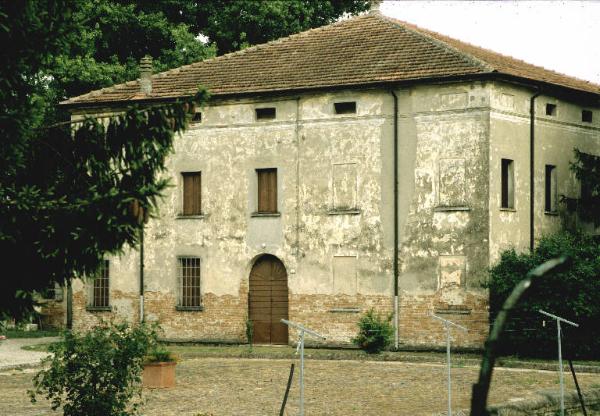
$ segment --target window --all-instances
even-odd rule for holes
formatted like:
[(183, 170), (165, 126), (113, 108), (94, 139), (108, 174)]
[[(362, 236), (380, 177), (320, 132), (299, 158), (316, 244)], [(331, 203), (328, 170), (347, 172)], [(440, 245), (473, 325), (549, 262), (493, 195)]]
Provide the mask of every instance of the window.
[(355, 114), (356, 112), (356, 102), (352, 101), (353, 102), (340, 102), (334, 103), (335, 113), (338, 114)]
[(593, 120), (593, 115), (592, 111), (588, 110), (582, 110), (582, 122), (584, 122), (591, 123)]
[(200, 258), (196, 257), (178, 257), (178, 303), (177, 307), (180, 309), (189, 309), (196, 310), (201, 308), (200, 283)]
[(513, 160), (507, 159), (501, 159), (501, 208), (514, 209), (514, 164)]
[(201, 123), (202, 121), (202, 113), (200, 112), (196, 112), (192, 117), (191, 123)]
[(557, 175), (556, 166), (552, 165), (545, 165), (545, 211), (548, 212), (555, 213), (557, 210)]
[(556, 116), (557, 105), (555, 104), (547, 103), (546, 106), (546, 115), (551, 116)]
[(201, 172), (182, 172), (183, 184), (183, 206), (182, 215), (186, 216), (191, 215), (201, 215)]
[(257, 211), (259, 213), (277, 213), (277, 168), (270, 168), (268, 169), (257, 169), (258, 196)]
[(265, 108), (257, 108), (255, 109), (256, 115), (256, 119), (259, 120), (271, 120), (276, 118), (276, 108), (274, 107), (269, 107)]
[(89, 294), (89, 307), (94, 308), (110, 308), (109, 299), (109, 260), (103, 260), (98, 270), (89, 283), (90, 287)]

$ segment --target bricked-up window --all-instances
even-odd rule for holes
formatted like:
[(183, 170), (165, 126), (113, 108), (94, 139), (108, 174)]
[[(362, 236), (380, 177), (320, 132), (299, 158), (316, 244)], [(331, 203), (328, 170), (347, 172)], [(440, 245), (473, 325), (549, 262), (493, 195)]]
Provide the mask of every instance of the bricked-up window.
[(258, 200), (257, 207), (257, 212), (262, 213), (277, 213), (277, 168), (270, 168), (268, 169), (256, 169), (257, 174), (258, 192), (257, 198)]
[(584, 122), (591, 123), (593, 120), (593, 115), (592, 111), (588, 110), (582, 110), (582, 122)]
[(88, 306), (94, 308), (110, 308), (109, 297), (109, 260), (103, 260), (98, 270), (89, 283), (90, 287), (88, 303)]
[(201, 215), (201, 172), (182, 172), (183, 184), (183, 206), (182, 215)]
[(552, 165), (545, 165), (545, 211), (553, 213), (557, 211), (558, 194), (557, 193), (557, 175), (556, 166)]
[(356, 103), (355, 101), (351, 101), (349, 102), (338, 102), (334, 103), (335, 113), (338, 114), (355, 114), (356, 112)]
[(192, 309), (201, 307), (201, 280), (200, 257), (178, 257), (178, 307), (183, 308), (188, 308)]
[(501, 159), (501, 208), (514, 209), (514, 164), (513, 160), (507, 159)]
[(274, 107), (269, 107), (265, 108), (257, 108), (255, 109), (256, 115), (256, 119), (259, 120), (271, 120), (276, 118), (276, 108)]

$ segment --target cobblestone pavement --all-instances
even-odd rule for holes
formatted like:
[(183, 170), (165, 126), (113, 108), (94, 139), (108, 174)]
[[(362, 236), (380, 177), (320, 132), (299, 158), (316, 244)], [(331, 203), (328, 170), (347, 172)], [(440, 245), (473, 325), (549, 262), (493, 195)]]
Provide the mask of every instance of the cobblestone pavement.
[(22, 350), (23, 346), (33, 345), (58, 341), (59, 337), (42, 337), (40, 338), (17, 338), (0, 341), (0, 370), (5, 370), (15, 368), (31, 366), (37, 366), (41, 360), (49, 354), (45, 352)]
[[(328, 361), (306, 361), (305, 376), (305, 415), (394, 415), (429, 416), (442, 414), (447, 409), (446, 394), (446, 371), (443, 365), (435, 364), (390, 362)], [(290, 360), (202, 358), (181, 361), (177, 367), (177, 388), (164, 390), (145, 390), (143, 414), (147, 416), (246, 415), (278, 415), (290, 368)], [(554, 372), (548, 371), (500, 368), (495, 370), (490, 403), (495, 404), (520, 398), (525, 399), (536, 390), (558, 391), (558, 375)], [(30, 385), (34, 369), (0, 372), (0, 415), (29, 416), (55, 414), (44, 400), (35, 405), (29, 402), (26, 392)], [(478, 376), (478, 367), (453, 367), (453, 409), (468, 409), (471, 386)], [(286, 412), (287, 416), (298, 414), (298, 362)], [(600, 387), (600, 374), (582, 374), (577, 375), (582, 388)], [(574, 389), (571, 379), (566, 373), (567, 389)]]

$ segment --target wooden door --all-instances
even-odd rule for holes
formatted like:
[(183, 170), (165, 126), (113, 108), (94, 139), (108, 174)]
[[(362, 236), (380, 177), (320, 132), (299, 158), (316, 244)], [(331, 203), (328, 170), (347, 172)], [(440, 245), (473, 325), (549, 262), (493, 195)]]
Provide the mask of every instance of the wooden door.
[(255, 343), (282, 344), (288, 344), (288, 327), (280, 322), (281, 319), (288, 319), (288, 298), (287, 275), (284, 265), (279, 259), (270, 255), (265, 255), (257, 260), (251, 271), (249, 281), (249, 318), (253, 323)]

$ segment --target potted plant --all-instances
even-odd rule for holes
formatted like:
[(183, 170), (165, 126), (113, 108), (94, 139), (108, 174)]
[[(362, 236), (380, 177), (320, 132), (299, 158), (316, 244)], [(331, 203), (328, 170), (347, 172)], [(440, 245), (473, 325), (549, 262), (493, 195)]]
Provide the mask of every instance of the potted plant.
[(159, 347), (155, 347), (146, 357), (144, 361), (144, 367), (142, 377), (142, 383), (144, 387), (153, 388), (169, 388), (175, 386), (175, 367), (177, 363), (177, 357), (166, 349)]

